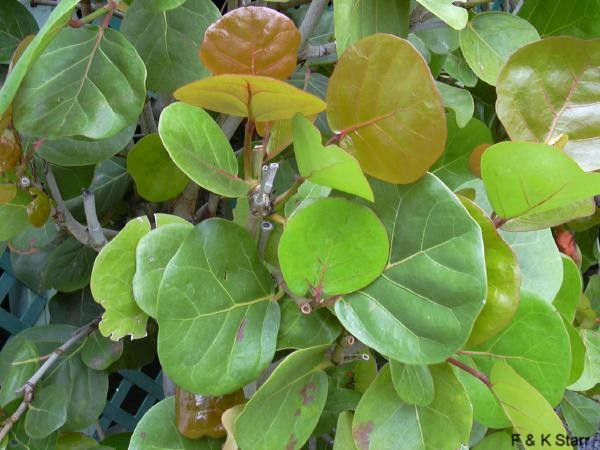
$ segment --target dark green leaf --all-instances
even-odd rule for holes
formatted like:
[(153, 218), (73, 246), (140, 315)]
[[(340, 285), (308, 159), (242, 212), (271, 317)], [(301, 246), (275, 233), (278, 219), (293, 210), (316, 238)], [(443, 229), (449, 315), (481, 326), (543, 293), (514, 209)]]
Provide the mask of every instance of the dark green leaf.
[(335, 303), (335, 311), (342, 324), (359, 340), (392, 359), (409, 364), (429, 364), (443, 361), (463, 346), (478, 315), (482, 308), (486, 292), (486, 281), (483, 243), (479, 227), (453, 194), (434, 175), (427, 175), (418, 182), (407, 186), (393, 185), (373, 180), (372, 185), (376, 201), (373, 208), (384, 224), (388, 233), (391, 248), (388, 266), (380, 278), (363, 290), (346, 296)]
[(600, 33), (600, 4), (594, 0), (581, 0), (574, 2), (571, 0), (527, 0), (519, 12), (519, 16), (529, 21), (539, 32), (541, 36), (558, 35), (569, 35), (581, 38), (596, 38)]
[(28, 35), (37, 33), (38, 27), (34, 18), (28, 10), (17, 0), (3, 0), (0, 4), (0, 63), (5, 64), (9, 63), (14, 52), (21, 40)]
[(39, 355), (34, 344), (28, 341), (24, 340), (13, 356), (4, 378), (0, 391), (0, 407), (4, 408), (12, 401), (22, 396), (22, 392), (18, 392), (24, 385), (27, 380), (35, 373), (39, 366)]
[(121, 33), (109, 28), (105, 29), (91, 25), (80, 28), (67, 28), (61, 31), (27, 73), (15, 99), (13, 112), (15, 125), (20, 132), (31, 135), (51, 139), (73, 136), (83, 136), (94, 139), (108, 138), (115, 135), (136, 120), (142, 109), (145, 98), (145, 81), (146, 71), (142, 61), (133, 47)]
[(97, 317), (103, 312), (103, 308), (95, 302), (88, 287), (81, 290), (69, 293), (57, 292), (51, 299), (49, 304), (50, 322), (54, 324), (66, 324), (76, 326), (82, 326), (90, 322)]
[(147, 1), (134, 2), (128, 10), (122, 25), (122, 31), (135, 47), (147, 67), (148, 73), (147, 85), (149, 89), (160, 92), (169, 93), (185, 84), (209, 75), (208, 71), (203, 67), (198, 56), (198, 50), (208, 26), (220, 17), (219, 11), (212, 2), (201, 0), (176, 0), (177, 7), (172, 6), (176, 3), (172, 0), (167, 2), (155, 0)]
[[(322, 370), (332, 364), (324, 358), (328, 346), (319, 346), (296, 351), (284, 359), (273, 372), (269, 378), (250, 399), (236, 420), (234, 430), (236, 441), (241, 448), (268, 450), (286, 449), (299, 450), (308, 439), (316, 425), (326, 402), (328, 383), (327, 375)], [(256, 433), (258, 429), (269, 431), (264, 433)]]
[(79, 290), (85, 287), (89, 283), (96, 252), (73, 238), (68, 238), (51, 252), (46, 263), (46, 281), (48, 285), (62, 292), (71, 292)]
[(571, 391), (566, 391), (560, 407), (569, 428), (573, 435), (579, 437), (589, 437), (595, 434), (600, 426), (600, 405), (592, 399)]
[(160, 325), (158, 351), (163, 368), (176, 384), (195, 393), (218, 395), (231, 392), (254, 380), (271, 362), (275, 349), (280, 316), (279, 307), (273, 300), (273, 281), (267, 269), (257, 256), (256, 245), (246, 230), (234, 223), (221, 219), (210, 219), (202, 222), (188, 235), (165, 269), (159, 292), (157, 316)]

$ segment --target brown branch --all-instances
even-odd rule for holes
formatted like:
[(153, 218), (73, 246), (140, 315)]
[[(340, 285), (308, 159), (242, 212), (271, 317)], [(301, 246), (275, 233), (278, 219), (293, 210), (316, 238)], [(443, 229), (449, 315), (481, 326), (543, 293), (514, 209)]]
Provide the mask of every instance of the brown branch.
[(477, 378), (485, 384), (489, 388), (491, 388), (491, 384), (489, 379), (486, 375), (479, 371), (465, 364), (460, 361), (450, 357), (446, 361), (451, 364), (459, 368)]
[(76, 331), (71, 337), (55, 350), (50, 355), (38, 370), (31, 376), (20, 390), (23, 392), (23, 400), (16, 410), (5, 422), (0, 432), (0, 442), (4, 439), (12, 428), (27, 410), (34, 398), (36, 386), (41, 379), (60, 357), (66, 353), (75, 343), (92, 333), (96, 328), (101, 318), (98, 318)]

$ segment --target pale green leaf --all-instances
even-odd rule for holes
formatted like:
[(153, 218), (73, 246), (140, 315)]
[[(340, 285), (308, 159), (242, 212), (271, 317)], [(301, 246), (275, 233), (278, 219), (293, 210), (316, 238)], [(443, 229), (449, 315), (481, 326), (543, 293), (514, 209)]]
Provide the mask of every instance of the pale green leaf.
[(390, 367), (393, 385), (397, 393), (401, 400), (408, 404), (414, 405), (425, 406), (430, 405), (434, 398), (434, 384), (431, 372), (428, 366), (423, 366), (404, 364), (390, 359)]
[(37, 391), (34, 398), (28, 409), (25, 419), (24, 427), (27, 434), (34, 439), (42, 439), (47, 437), (53, 432), (62, 426), (66, 422), (68, 397), (66, 389), (63, 385), (58, 384), (45, 386)]

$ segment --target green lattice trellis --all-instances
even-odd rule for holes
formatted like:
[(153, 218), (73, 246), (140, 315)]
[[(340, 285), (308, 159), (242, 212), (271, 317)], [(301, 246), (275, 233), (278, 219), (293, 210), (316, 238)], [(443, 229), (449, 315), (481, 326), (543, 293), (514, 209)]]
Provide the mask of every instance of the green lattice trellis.
[[(154, 379), (140, 370), (121, 370), (117, 372), (121, 379), (117, 387), (107, 401), (105, 408), (100, 418), (100, 424), (105, 430), (114, 422), (129, 431), (133, 431), (138, 421), (153, 404), (163, 398), (162, 381), (162, 371)], [(23, 285), (14, 275), (11, 269), (10, 256), (9, 252), (5, 251), (0, 258), (0, 327), (12, 336), (25, 329), (35, 325), (45, 311), (47, 303), (47, 298)], [(11, 292), (23, 288), (30, 289), (32, 300), (24, 311), (17, 315), (10, 312), (9, 299)], [(136, 412), (132, 414), (122, 408), (123, 403), (134, 386), (144, 391), (145, 395), (137, 408)]]

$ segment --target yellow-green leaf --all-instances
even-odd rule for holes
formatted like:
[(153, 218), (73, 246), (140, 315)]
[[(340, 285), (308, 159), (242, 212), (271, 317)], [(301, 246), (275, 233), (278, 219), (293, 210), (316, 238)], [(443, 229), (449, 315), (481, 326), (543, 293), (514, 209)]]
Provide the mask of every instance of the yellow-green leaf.
[(226, 114), (249, 118), (256, 121), (272, 121), (292, 118), (297, 112), (306, 115), (316, 114), (324, 110), (326, 106), (324, 102), (317, 97), (279, 80), (263, 76), (251, 75), (219, 75), (203, 79), (186, 85), (176, 90), (174, 96), (179, 100), (197, 106)]

